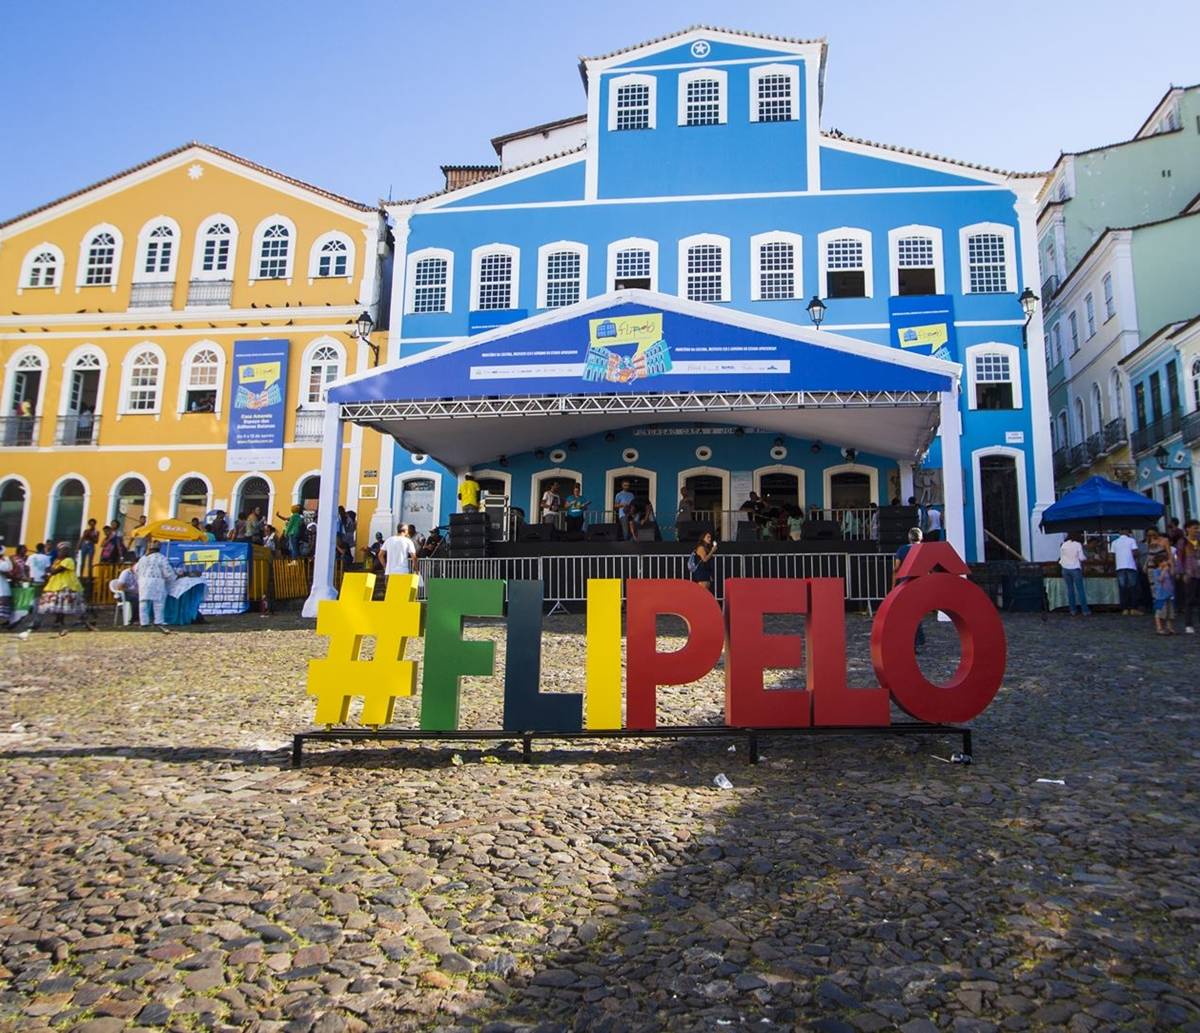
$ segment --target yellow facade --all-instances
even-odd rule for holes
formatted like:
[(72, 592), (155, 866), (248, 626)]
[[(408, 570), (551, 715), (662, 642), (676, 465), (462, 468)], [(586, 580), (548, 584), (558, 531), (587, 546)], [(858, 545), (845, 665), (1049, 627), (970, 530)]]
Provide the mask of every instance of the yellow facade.
[[(378, 209), (347, 200), (213, 148), (193, 144), (0, 225), (0, 526), (7, 547), (77, 537), (79, 520), (123, 521), (127, 532), (139, 517), (194, 516), (217, 507), (231, 514), (256, 502), (285, 515), (295, 501), (313, 508), (321, 454), (324, 388), (332, 379), (370, 368), (371, 349), (353, 337), (355, 320), (365, 309), (378, 325), (389, 244), (383, 216)], [(226, 469), (234, 342), (267, 339), (288, 341), (282, 468), (245, 471)], [(343, 505), (358, 512), (361, 546), (374, 509), (381, 447), (379, 435), (356, 427), (345, 436)], [(386, 349), (386, 331), (376, 331), (370, 340)]]

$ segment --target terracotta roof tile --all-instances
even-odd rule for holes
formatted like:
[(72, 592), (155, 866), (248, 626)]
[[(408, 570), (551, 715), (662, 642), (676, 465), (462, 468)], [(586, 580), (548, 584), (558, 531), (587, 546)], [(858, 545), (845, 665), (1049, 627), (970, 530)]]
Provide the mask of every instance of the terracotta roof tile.
[[(546, 156), (506, 169), (497, 168), (496, 172), (484, 176), (469, 185), (472, 189), (482, 183), (500, 179), (512, 173), (552, 161), (569, 155), (585, 152), (586, 144), (582, 144), (577, 147)], [(386, 206), (416, 204), (466, 188), (462, 187), (454, 190), (444, 188), (430, 193), (406, 200), (380, 201), (381, 205)], [(468, 166), (472, 168), (485, 166)]]
[(1041, 178), (1048, 174), (1044, 172), (1016, 172), (948, 157), (934, 153), (897, 145), (893, 145), (847, 135), (837, 130), (820, 132), (822, 137), (833, 140), (841, 140), (852, 143), (934, 160), (1012, 178)]

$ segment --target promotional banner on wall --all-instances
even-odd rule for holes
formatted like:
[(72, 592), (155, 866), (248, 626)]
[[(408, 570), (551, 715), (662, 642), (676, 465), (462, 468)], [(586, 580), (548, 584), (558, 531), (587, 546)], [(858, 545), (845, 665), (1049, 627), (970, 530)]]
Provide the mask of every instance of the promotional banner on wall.
[(234, 342), (232, 385), (226, 466), (227, 471), (277, 470), (282, 468), (286, 385), (289, 344), (287, 340), (243, 340)]
[(251, 545), (244, 542), (169, 542), (166, 547), (166, 557), (173, 567), (183, 575), (200, 578), (206, 585), (205, 598), (199, 609), (204, 615), (218, 615), (242, 613), (248, 610), (248, 588)]
[(957, 350), (954, 327), (953, 298), (947, 295), (908, 295), (889, 298), (889, 319), (891, 330), (891, 345), (947, 361), (957, 361)]

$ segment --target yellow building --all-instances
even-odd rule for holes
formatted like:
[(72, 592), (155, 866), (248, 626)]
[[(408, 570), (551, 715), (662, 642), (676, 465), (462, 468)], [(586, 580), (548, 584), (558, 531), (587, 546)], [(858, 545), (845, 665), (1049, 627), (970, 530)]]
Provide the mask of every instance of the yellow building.
[[(286, 513), (294, 502), (316, 507), (325, 388), (333, 379), (370, 368), (385, 332), (377, 329), (369, 343), (354, 337), (356, 319), (365, 310), (378, 326), (390, 244), (383, 213), (217, 149), (192, 143), (0, 224), (0, 532), (6, 545), (77, 539), (82, 523), (120, 520), (128, 532), (140, 515), (193, 517), (221, 508), (233, 515), (259, 504), (265, 513)], [(277, 341), (287, 369), (273, 390), (276, 424), (282, 387), (282, 447), (245, 452), (228, 450), (230, 422), (248, 386), (232, 382), (235, 362), (261, 341)], [(358, 511), (361, 545), (375, 507), (380, 450), (379, 435), (356, 428), (345, 437), (346, 508)]]

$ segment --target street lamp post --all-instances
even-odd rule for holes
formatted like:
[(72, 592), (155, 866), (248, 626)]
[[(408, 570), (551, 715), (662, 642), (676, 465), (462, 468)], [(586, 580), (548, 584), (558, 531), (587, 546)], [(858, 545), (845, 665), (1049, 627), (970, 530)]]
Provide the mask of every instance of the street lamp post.
[(1027, 332), (1031, 321), (1037, 309), (1039, 298), (1027, 285), (1019, 299), (1025, 316), (1025, 320), (1022, 330), (1023, 349), (1027, 349), (1028, 345)]
[(374, 360), (373, 365), (377, 367), (379, 359), (379, 346), (370, 340), (370, 335), (374, 327), (374, 321), (368, 311), (364, 310), (356, 320), (351, 336), (355, 339), (363, 342), (371, 349)]
[(819, 296), (814, 295), (806, 307), (806, 309), (815, 328), (819, 328), (824, 319), (826, 312), (826, 306)]

